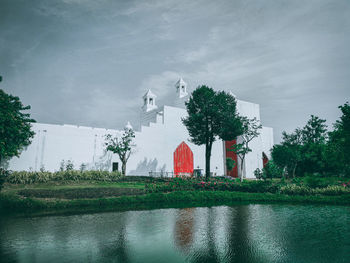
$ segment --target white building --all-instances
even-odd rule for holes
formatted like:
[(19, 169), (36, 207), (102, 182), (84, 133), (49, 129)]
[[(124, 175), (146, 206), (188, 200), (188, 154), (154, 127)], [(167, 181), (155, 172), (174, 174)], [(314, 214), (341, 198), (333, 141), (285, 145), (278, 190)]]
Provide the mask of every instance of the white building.
[[(194, 168), (205, 169), (205, 147), (195, 145), (189, 141), (189, 135), (186, 128), (180, 120), (187, 115), (184, 103), (188, 97), (186, 82), (181, 79), (175, 84), (174, 99), (172, 105), (156, 106), (156, 96), (150, 89), (143, 97), (143, 104), (140, 119), (140, 127), (135, 133), (135, 142), (136, 146), (127, 164), (127, 175), (147, 175), (151, 172), (174, 172), (175, 151), (182, 142), (186, 143), (193, 153), (193, 162), (186, 163)], [(121, 166), (118, 156), (106, 151), (104, 143), (106, 134), (110, 134), (120, 136), (124, 131), (71, 125), (58, 125), (35, 123), (33, 127), (35, 135), (30, 146), (21, 154), (19, 158), (15, 157), (10, 161), (9, 169), (16, 170), (38, 170), (42, 168), (51, 171), (58, 171), (62, 160), (74, 162), (75, 169), (79, 169), (82, 164), (86, 165), (87, 169), (95, 169), (112, 170), (112, 163), (118, 163), (120, 170)], [(250, 143), (252, 150), (246, 157), (244, 169), (247, 178), (254, 178), (254, 169), (263, 167), (263, 153), (268, 157), (273, 144), (273, 128), (263, 127), (259, 136)], [(233, 173), (226, 173), (226, 143), (218, 139), (212, 146), (211, 171), (217, 175), (229, 174), (237, 177), (237, 171)], [(259, 105), (245, 101), (237, 100), (237, 110), (240, 115), (260, 119)], [(176, 158), (190, 158), (182, 156), (179, 151)]]

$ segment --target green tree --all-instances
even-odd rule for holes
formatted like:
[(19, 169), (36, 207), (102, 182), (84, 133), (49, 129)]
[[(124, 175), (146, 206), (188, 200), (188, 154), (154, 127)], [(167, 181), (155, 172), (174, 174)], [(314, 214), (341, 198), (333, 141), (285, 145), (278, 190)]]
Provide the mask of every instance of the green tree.
[(35, 133), (31, 129), (31, 123), (35, 122), (35, 120), (31, 119), (29, 113), (22, 112), (30, 109), (30, 106), (24, 106), (18, 97), (6, 93), (0, 89), (0, 167), (5, 167), (6, 162), (11, 158), (15, 156), (19, 156), (22, 150), (31, 143), (31, 139)]
[(282, 143), (274, 145), (271, 152), (272, 158), (275, 164), (282, 168), (282, 169), (286, 169), (287, 173), (293, 177), (295, 177), (296, 170), (298, 166), (302, 159), (302, 154), (301, 150), (302, 144), (302, 129), (297, 128), (293, 133), (289, 134), (285, 132), (282, 133)]
[(235, 152), (239, 158), (240, 160), (240, 169), (241, 167), (240, 175), (240, 179), (242, 183), (244, 177), (246, 176), (244, 173), (244, 164), (245, 158), (248, 153), (252, 151), (252, 150), (249, 146), (250, 142), (260, 134), (259, 130), (263, 127), (262, 126), (257, 118), (249, 119), (246, 117), (240, 117), (242, 125), (242, 133), (240, 137), (238, 139), (240, 142), (234, 145), (232, 149), (230, 149), (230, 150)]
[(338, 119), (334, 125), (334, 130), (329, 133), (329, 137), (328, 150), (327, 160), (332, 164), (335, 171), (341, 174), (345, 174), (350, 175), (350, 106), (348, 102), (338, 107), (341, 111), (342, 115), (339, 120)]
[(327, 137), (327, 131), (326, 120), (325, 120), (311, 114), (311, 117), (303, 128), (302, 131), (302, 148), (301, 146), (302, 154), (302, 160), (300, 166), (302, 174), (307, 173), (326, 173), (326, 164), (327, 162), (325, 158)]
[(312, 115), (303, 129), (297, 128), (293, 133), (289, 134), (285, 132), (282, 133), (282, 140), (281, 144), (275, 144), (271, 152), (274, 163), (282, 169), (286, 169), (289, 176), (295, 177), (297, 174), (301, 176), (307, 173), (325, 173), (327, 163), (325, 157), (326, 151), (327, 135), (327, 131), (325, 123), (326, 121), (316, 116)]
[(136, 146), (133, 142), (134, 137), (135, 139), (135, 134), (132, 128), (126, 127), (125, 127), (122, 135), (120, 139), (118, 136), (113, 136), (110, 134), (106, 135), (106, 139), (105, 143), (107, 152), (108, 151), (110, 151), (116, 154), (118, 154), (119, 158), (122, 163), (122, 175), (126, 175), (126, 165), (129, 158), (132, 152), (132, 148)]
[(215, 140), (218, 138), (225, 140), (232, 140), (241, 134), (241, 123), (236, 110), (236, 102), (234, 97), (224, 91), (216, 92), (212, 89), (204, 85), (198, 87), (192, 93), (186, 105), (188, 115), (189, 116), (181, 120), (188, 130), (190, 137), (190, 141), (197, 145), (205, 145), (205, 166), (206, 178), (210, 177), (210, 163), (212, 146)]

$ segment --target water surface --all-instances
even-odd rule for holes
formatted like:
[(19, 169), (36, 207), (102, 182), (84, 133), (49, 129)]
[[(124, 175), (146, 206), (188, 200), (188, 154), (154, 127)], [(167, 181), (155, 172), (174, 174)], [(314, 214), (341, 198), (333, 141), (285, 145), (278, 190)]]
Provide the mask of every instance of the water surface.
[(250, 205), (224, 206), (205, 208), (166, 209), (101, 213), (77, 215), (33, 217), (0, 217), (0, 262), (167, 262), (318, 262), (350, 262), (350, 208), (338, 206), (265, 205), (256, 204)]

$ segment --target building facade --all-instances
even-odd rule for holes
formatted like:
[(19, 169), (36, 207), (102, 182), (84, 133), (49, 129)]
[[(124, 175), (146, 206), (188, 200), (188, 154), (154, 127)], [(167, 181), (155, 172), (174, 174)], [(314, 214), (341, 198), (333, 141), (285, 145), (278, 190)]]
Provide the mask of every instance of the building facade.
[[(195, 169), (205, 169), (205, 147), (196, 145), (190, 142), (188, 132), (181, 119), (187, 115), (184, 103), (188, 98), (187, 83), (181, 79), (175, 84), (174, 101), (169, 105), (157, 106), (156, 101), (156, 95), (149, 89), (143, 97), (143, 105), (141, 109), (139, 125), (135, 125), (135, 146), (127, 165), (127, 175), (143, 175), (162, 174), (169, 177), (174, 174), (189, 174)], [(70, 160), (76, 169), (83, 165), (87, 169), (112, 170), (112, 166), (121, 168), (121, 163), (117, 155), (105, 151), (105, 135), (110, 134), (121, 137), (123, 130), (118, 130), (69, 125), (57, 125), (38, 123), (33, 123), (35, 134), (31, 144), (21, 154), (19, 158), (15, 157), (9, 162), (9, 170), (38, 170), (43, 169), (51, 171), (57, 171), (62, 163)], [(262, 127), (259, 136), (250, 143), (252, 150), (245, 158), (244, 169), (246, 178), (254, 178), (254, 170), (258, 168), (262, 169), (273, 145), (273, 129), (268, 127)], [(225, 142), (218, 140), (212, 145), (211, 170), (215, 176), (226, 175), (237, 177), (240, 170), (239, 165), (229, 172), (226, 167), (226, 158), (238, 159), (233, 152), (228, 150), (234, 142)], [(237, 100), (237, 110), (240, 115), (260, 120), (260, 112), (258, 104)], [(129, 122), (127, 127), (131, 127)]]

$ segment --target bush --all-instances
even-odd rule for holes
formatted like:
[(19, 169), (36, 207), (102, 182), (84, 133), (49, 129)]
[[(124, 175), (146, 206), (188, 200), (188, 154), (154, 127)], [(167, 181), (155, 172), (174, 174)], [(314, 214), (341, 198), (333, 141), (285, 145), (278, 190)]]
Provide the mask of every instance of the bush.
[(146, 184), (146, 188), (147, 192), (161, 192), (184, 191), (192, 191), (196, 190), (211, 191), (228, 191), (251, 192), (268, 192), (273, 193), (277, 192), (279, 188), (277, 184), (274, 184), (270, 182), (260, 181), (245, 181), (242, 183), (238, 180), (234, 180), (219, 178), (211, 178), (207, 181), (203, 181), (199, 179), (193, 178), (175, 178), (163, 183), (155, 183)]
[(103, 188), (90, 188), (68, 189), (60, 189), (56, 190), (46, 189), (29, 189), (19, 190), (18, 194), (25, 197), (48, 198), (73, 199), (88, 198), (94, 198), (111, 197), (131, 195), (137, 195), (144, 194), (144, 189), (125, 188), (105, 187)]
[(299, 186), (294, 184), (290, 184), (290, 185), (283, 186), (280, 188), (280, 192), (281, 194), (294, 195), (309, 195), (313, 194), (312, 189), (306, 186)]
[(8, 171), (2, 168), (0, 168), (0, 192), (2, 188), (4, 183), (5, 182), (8, 175)]
[(281, 178), (283, 173), (283, 170), (279, 167), (271, 160), (265, 165), (265, 167), (263, 169), (263, 177), (266, 178), (271, 178), (269, 179), (276, 178)]
[(69, 171), (61, 171), (52, 173), (50, 172), (30, 172), (24, 171), (16, 172), (18, 171), (10, 172), (5, 181), (12, 184), (27, 184), (44, 183), (56, 181), (113, 181), (117, 181), (121, 178), (121, 174), (119, 172), (97, 171), (80, 171), (73, 170)]
[(350, 194), (350, 189), (349, 187), (339, 186), (329, 186), (322, 188), (316, 188), (314, 189), (307, 186), (303, 186), (303, 185), (300, 186), (294, 184), (283, 186), (279, 189), (281, 194), (294, 195), (325, 195), (330, 196), (343, 195)]

